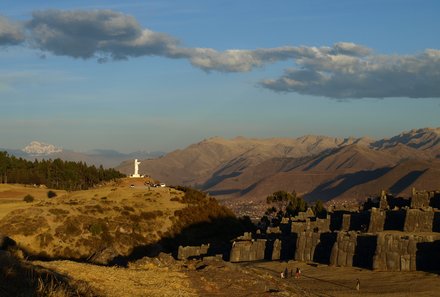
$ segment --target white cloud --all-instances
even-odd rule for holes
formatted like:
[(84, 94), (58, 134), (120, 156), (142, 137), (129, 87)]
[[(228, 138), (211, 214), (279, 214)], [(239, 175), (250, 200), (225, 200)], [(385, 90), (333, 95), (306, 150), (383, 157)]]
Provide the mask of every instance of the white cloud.
[(395, 55), (377, 55), (370, 48), (349, 42), (339, 42), (330, 47), (288, 46), (254, 49), (232, 49), (220, 51), (210, 48), (191, 48), (183, 47), (177, 38), (142, 27), (134, 17), (109, 10), (95, 10), (91, 11), (79, 10), (71, 11), (47, 10), (33, 13), (32, 19), (26, 22), (26, 36), (20, 26), (5, 18), (0, 18), (0, 45), (24, 44), (40, 50), (44, 53), (86, 59), (92, 58), (102, 62), (147, 56), (159, 56), (177, 59), (187, 59), (192, 65), (205, 71), (232, 72), (247, 72), (271, 63), (286, 61), (291, 64), (279, 78), (262, 80), (259, 85), (268, 89), (279, 92), (291, 92), (342, 99), (351, 98), (365, 98), (406, 97), (413, 98), (440, 97), (440, 50), (429, 49), (419, 54), (403, 56)]
[(342, 55), (327, 54), (313, 59), (300, 59), (296, 60), (297, 67), (288, 69), (280, 78), (261, 81), (260, 86), (279, 92), (295, 92), (303, 94), (322, 96), (341, 99), (358, 98), (375, 98), (398, 97), (421, 98), (440, 98), (440, 50), (429, 49), (420, 54), (409, 56), (389, 56), (371, 55), (364, 57), (353, 57)]
[(33, 13), (33, 17), (26, 26), (30, 33), (30, 40), (33, 47), (59, 55), (70, 56), (76, 58), (121, 59), (149, 55), (165, 55), (169, 48), (175, 46), (177, 40), (165, 34), (155, 32), (142, 28), (134, 17), (120, 13), (107, 10), (87, 11), (70, 11), (48, 10)]

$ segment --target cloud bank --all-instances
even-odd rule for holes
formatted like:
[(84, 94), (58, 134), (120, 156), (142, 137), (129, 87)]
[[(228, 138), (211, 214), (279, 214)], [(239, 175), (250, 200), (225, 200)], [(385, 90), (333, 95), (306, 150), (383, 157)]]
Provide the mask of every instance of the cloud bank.
[(284, 74), (276, 79), (270, 79), (260, 82), (260, 86), (279, 92), (294, 92), (302, 94), (321, 96), (343, 99), (354, 98), (376, 98), (397, 97), (420, 98), (440, 98), (440, 51), (431, 49), (420, 54), (409, 56), (381, 56), (369, 55), (361, 58), (345, 55), (324, 54), (311, 58), (303, 58), (295, 60), (297, 67), (285, 70)]
[(440, 50), (428, 49), (421, 53), (406, 56), (392, 55), (378, 55), (365, 46), (347, 42), (341, 42), (329, 47), (289, 46), (249, 50), (245, 49), (233, 49), (220, 51), (210, 48), (185, 48), (178, 39), (165, 33), (156, 32), (142, 27), (134, 17), (110, 10), (77, 11), (46, 10), (34, 12), (31, 19), (22, 25), (0, 16), (0, 45), (7, 46), (23, 44), (29, 47), (56, 55), (84, 59), (95, 59), (100, 62), (150, 56), (158, 56), (176, 59), (187, 59), (192, 65), (205, 71), (232, 72), (246, 72), (275, 62), (286, 61), (291, 64), (280, 77), (259, 82), (259, 86), (278, 92), (293, 92), (302, 94), (342, 99), (355, 98), (376, 98), (397, 97), (420, 98), (440, 98)]

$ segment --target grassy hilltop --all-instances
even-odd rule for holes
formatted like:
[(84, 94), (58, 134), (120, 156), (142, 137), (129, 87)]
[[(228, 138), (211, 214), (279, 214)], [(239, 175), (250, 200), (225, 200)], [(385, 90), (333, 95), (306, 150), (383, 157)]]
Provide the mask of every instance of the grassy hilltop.
[[(217, 204), (215, 200), (206, 196), (202, 193), (184, 188), (180, 190), (167, 187), (148, 187), (143, 184), (149, 179), (123, 179), (89, 190), (69, 192), (63, 191), (53, 191), (57, 196), (50, 198), (46, 194), (52, 190), (16, 185), (0, 185), (0, 200), (1, 206), (0, 233), (11, 237), (26, 254), (35, 257), (51, 259), (74, 259), (103, 264), (107, 264), (118, 257), (128, 257), (135, 252), (142, 254), (141, 247), (148, 247), (152, 250), (166, 248), (164, 245), (191, 244), (202, 242), (214, 236), (208, 232), (215, 232), (215, 237), (222, 239), (230, 234), (230, 238), (242, 232), (240, 223), (229, 210)], [(35, 198), (33, 202), (22, 201), (27, 194)]]

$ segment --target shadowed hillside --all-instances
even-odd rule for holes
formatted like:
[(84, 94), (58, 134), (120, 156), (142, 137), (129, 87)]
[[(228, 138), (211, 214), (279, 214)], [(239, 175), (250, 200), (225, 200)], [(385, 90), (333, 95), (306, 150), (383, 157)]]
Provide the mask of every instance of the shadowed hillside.
[[(309, 200), (320, 199), (326, 201), (333, 199), (340, 200), (359, 200), (387, 189), (395, 194), (409, 195), (409, 188), (414, 187), (432, 189), (440, 188), (439, 181), (433, 177), (440, 168), (440, 128), (426, 128), (401, 133), (388, 139), (375, 140), (368, 138), (336, 138), (321, 136), (306, 136), (294, 139), (249, 139), (240, 137), (229, 140), (220, 138), (210, 138), (181, 150), (175, 151), (159, 159), (142, 161), (140, 168), (142, 173), (154, 176), (167, 183), (197, 186), (217, 198), (242, 203), (265, 201), (265, 197), (275, 191), (282, 189), (288, 191), (295, 190)], [(125, 173), (131, 173), (131, 163), (127, 162), (117, 168)]]

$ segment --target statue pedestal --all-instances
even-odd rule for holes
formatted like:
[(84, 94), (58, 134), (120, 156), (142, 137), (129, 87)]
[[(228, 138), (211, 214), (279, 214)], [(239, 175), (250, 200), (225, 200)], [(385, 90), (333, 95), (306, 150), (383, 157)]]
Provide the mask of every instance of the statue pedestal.
[(141, 178), (142, 176), (138, 174), (134, 174), (129, 177), (131, 178)]

